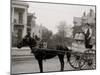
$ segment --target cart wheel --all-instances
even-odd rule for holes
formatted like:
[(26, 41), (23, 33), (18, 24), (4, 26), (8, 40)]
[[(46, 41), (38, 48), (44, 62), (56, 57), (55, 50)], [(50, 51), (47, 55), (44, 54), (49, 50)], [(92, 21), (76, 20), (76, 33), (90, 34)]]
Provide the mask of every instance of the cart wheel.
[(83, 67), (82, 65), (82, 69), (86, 69), (91, 70), (92, 69), (96, 69), (96, 54), (95, 50), (87, 50), (86, 52), (85, 50), (83, 57), (85, 61), (85, 63)]
[(94, 59), (95, 61), (96, 55), (96, 51), (94, 50), (88, 50), (84, 52), (83, 56), (82, 56), (84, 60)]
[(84, 59), (82, 59), (80, 55), (76, 54), (75, 55), (73, 54), (72, 53), (70, 59), (69, 64), (75, 69), (81, 69), (81, 68), (85, 63)]
[(93, 59), (89, 59), (85, 61), (85, 63), (81, 68), (81, 69), (85, 69), (89, 70), (96, 69), (96, 61), (94, 57)]

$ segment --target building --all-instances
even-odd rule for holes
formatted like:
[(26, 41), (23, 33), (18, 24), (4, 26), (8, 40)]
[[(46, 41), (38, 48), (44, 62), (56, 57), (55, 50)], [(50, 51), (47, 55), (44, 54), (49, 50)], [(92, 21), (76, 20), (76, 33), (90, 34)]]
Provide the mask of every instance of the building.
[[(73, 30), (73, 37), (76, 41), (78, 39), (79, 41), (79, 35), (81, 34), (82, 35), (81, 33), (83, 32), (82, 27), (82, 21), (81, 17), (74, 17), (73, 20), (74, 25)], [(84, 40), (82, 39), (80, 39), (80, 40)]]
[(82, 25), (84, 30), (85, 26), (85, 23), (89, 23), (91, 26), (93, 33), (92, 34), (92, 38), (96, 39), (95, 38), (96, 34), (96, 17), (95, 13), (91, 8), (89, 12), (86, 16), (86, 13), (84, 11), (82, 18)]
[(11, 28), (12, 26), (12, 45), (16, 46), (16, 43), (21, 40), (22, 37), (26, 35), (27, 29), (27, 20), (28, 6), (29, 8), (28, 4), (24, 3), (25, 2), (21, 2), (14, 0), (12, 0), (11, 11), (12, 22), (11, 20), (12, 25)]
[(80, 26), (82, 22), (81, 17), (74, 17), (73, 20), (74, 26)]
[(35, 18), (35, 13), (28, 13), (27, 20), (27, 32), (28, 30), (31, 34), (31, 37), (33, 33), (33, 29), (34, 29), (36, 25), (36, 20), (35, 22), (36, 16)]
[(84, 36), (83, 31), (86, 27), (85, 26), (86, 23), (89, 23), (91, 25), (92, 29), (92, 41), (95, 42), (96, 30), (96, 18), (95, 13), (91, 8), (89, 12), (89, 13), (86, 14), (85, 11), (81, 17), (74, 17), (73, 20), (74, 25), (73, 30), (73, 37), (75, 41), (76, 44), (77, 42), (79, 46), (80, 42), (82, 46), (82, 43), (84, 46)]

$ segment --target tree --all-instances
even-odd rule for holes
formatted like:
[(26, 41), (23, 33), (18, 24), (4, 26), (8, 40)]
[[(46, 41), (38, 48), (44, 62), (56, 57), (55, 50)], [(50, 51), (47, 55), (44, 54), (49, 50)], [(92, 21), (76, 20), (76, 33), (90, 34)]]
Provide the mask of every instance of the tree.
[(66, 34), (66, 28), (67, 30), (66, 26), (66, 22), (65, 21), (61, 21), (58, 26), (57, 29), (58, 27), (58, 32), (56, 36), (56, 41), (58, 42), (59, 40), (59, 44), (65, 45), (64, 44), (64, 40), (66, 36), (67, 32)]
[(71, 44), (70, 38), (71, 40), (72, 30), (71, 26), (67, 25), (65, 21), (61, 21), (58, 26), (57, 29), (58, 27), (58, 33), (56, 34), (54, 39), (55, 39), (57, 43), (65, 46), (67, 42), (70, 42)]
[(52, 35), (52, 31), (51, 31), (46, 28), (42, 29), (42, 40), (44, 41), (48, 41), (48, 38), (49, 40)]

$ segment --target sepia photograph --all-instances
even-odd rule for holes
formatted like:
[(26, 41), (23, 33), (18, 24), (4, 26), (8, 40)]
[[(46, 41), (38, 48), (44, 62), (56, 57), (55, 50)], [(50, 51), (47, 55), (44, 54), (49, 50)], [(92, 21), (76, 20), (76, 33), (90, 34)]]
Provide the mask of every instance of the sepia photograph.
[(96, 70), (96, 7), (95, 5), (91, 5), (71, 4), (63, 3), (43, 2), (33, 1), (15, 0), (11, 0), (11, 48), (11, 74), (28, 74), (41, 73), (60, 72), (74, 71), (87, 70)]

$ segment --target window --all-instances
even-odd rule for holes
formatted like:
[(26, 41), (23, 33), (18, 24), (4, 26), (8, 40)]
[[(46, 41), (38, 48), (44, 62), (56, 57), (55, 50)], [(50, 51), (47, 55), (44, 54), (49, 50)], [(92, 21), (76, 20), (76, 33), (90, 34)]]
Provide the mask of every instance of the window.
[(31, 29), (29, 28), (27, 28), (27, 32), (31, 32)]
[(19, 23), (22, 24), (23, 22), (23, 13), (21, 12), (19, 12)]
[(14, 19), (14, 23), (17, 23), (17, 21), (18, 20)]

